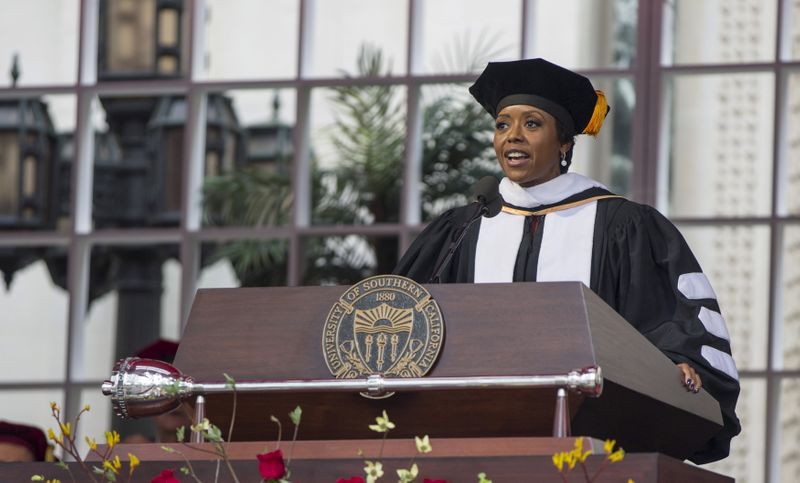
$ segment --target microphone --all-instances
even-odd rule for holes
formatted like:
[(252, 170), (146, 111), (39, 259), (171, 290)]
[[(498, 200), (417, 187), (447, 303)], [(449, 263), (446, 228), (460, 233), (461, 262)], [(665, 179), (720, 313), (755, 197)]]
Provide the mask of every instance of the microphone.
[(501, 211), (502, 205), (502, 198), (499, 193), (499, 182), (494, 176), (485, 176), (474, 185), (472, 190), (475, 201), (470, 205), (473, 206), (473, 213), (461, 227), (458, 232), (458, 236), (451, 242), (446, 254), (439, 262), (428, 282), (429, 283), (441, 283), (441, 274), (452, 258), (456, 250), (462, 242), (470, 226), (481, 217), (485, 216), (490, 218), (496, 216)]
[(502, 205), (502, 199), (499, 193), (499, 182), (494, 176), (485, 176), (474, 185), (472, 190), (475, 201), (480, 206), (481, 216), (485, 216), (489, 218), (496, 216), (501, 211)]

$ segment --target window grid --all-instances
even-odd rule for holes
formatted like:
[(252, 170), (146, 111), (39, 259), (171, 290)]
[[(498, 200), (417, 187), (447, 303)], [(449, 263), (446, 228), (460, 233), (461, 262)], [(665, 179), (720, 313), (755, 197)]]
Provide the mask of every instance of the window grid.
[[(306, 236), (355, 234), (399, 236), (401, 253), (419, 230), (419, 149), (421, 141), (420, 90), (424, 84), (471, 82), (475, 75), (420, 75), (422, 0), (409, 0), (406, 75), (375, 78), (309, 78), (313, 29), (311, 23), (316, 0), (300, 0), (297, 76), (293, 79), (211, 81), (201, 80), (205, 0), (187, 0), (189, 71), (183, 79), (128, 82), (98, 82), (96, 78), (98, 0), (81, 0), (77, 84), (16, 88), (0, 88), (0, 99), (49, 94), (76, 94), (76, 155), (73, 161), (71, 229), (69, 233), (4, 232), (0, 246), (69, 246), (68, 270), (69, 300), (67, 355), (63, 381), (22, 384), (0, 383), (0, 390), (54, 388), (66, 390), (65, 413), (72, 416), (77, 412), (81, 389), (93, 387), (100, 381), (77, 382), (83, 338), (81, 323), (85, 318), (88, 295), (88, 269), (92, 247), (106, 244), (179, 243), (181, 255), (181, 320), (185, 323), (194, 294), (199, 268), (199, 247), (202, 242), (243, 239), (285, 239), (289, 241), (288, 285), (300, 284), (301, 239)], [(778, 481), (780, 420), (779, 405), (781, 380), (800, 377), (800, 371), (780, 369), (778, 332), (781, 322), (777, 308), (781, 281), (777, 279), (782, 254), (781, 239), (782, 227), (800, 221), (800, 215), (785, 216), (783, 208), (785, 153), (780, 149), (785, 142), (787, 73), (800, 68), (800, 61), (787, 61), (788, 19), (789, 0), (778, 0), (774, 63), (716, 64), (669, 65), (661, 62), (663, 11), (659, 2), (638, 2), (636, 61), (629, 69), (585, 69), (580, 72), (597, 77), (633, 77), (636, 92), (632, 154), (634, 165), (631, 182), (632, 199), (657, 205), (663, 162), (663, 85), (671, 75), (770, 72), (775, 78), (772, 207), (770, 217), (712, 218), (676, 218), (672, 220), (684, 225), (708, 226), (729, 225), (769, 225), (771, 242), (767, 362), (766, 371), (741, 371), (742, 378), (767, 379), (765, 481)], [(309, 177), (310, 101), (311, 88), (345, 85), (391, 84), (406, 87), (407, 134), (400, 223), (351, 226), (311, 226)], [(205, 132), (205, 100), (208, 93), (230, 89), (260, 89), (281, 87), (296, 89), (297, 99), (292, 181), (295, 198), (292, 225), (284, 227), (203, 228), (200, 223), (199, 193), (202, 180), (202, 156)], [(88, 121), (91, 103), (98, 96), (185, 94), (189, 101), (185, 147), (182, 220), (179, 228), (120, 230), (92, 230), (91, 208), (94, 141)], [(521, 52), (525, 58), (536, 54), (531, 35), (537, 0), (521, 1)]]

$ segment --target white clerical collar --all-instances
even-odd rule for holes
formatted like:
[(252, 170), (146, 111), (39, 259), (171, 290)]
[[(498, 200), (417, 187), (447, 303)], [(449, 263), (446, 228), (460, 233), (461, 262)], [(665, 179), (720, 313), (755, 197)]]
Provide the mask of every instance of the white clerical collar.
[(553, 179), (541, 184), (525, 188), (513, 182), (507, 178), (502, 179), (499, 186), (500, 193), (505, 201), (509, 204), (523, 208), (528, 208), (555, 203), (593, 187), (607, 188), (601, 183), (576, 173), (565, 173)]

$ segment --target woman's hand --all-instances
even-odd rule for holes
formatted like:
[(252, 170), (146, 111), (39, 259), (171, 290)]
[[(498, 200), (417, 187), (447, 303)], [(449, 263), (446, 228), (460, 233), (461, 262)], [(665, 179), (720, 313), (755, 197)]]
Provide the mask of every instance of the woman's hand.
[(695, 371), (695, 370), (686, 363), (680, 363), (676, 366), (681, 369), (681, 380), (683, 385), (690, 391), (697, 393), (702, 386), (702, 382), (700, 377)]

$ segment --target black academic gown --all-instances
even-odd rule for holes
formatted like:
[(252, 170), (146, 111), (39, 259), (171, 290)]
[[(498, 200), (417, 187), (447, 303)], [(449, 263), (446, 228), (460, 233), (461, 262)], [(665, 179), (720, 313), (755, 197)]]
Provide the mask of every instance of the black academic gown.
[[(592, 249), (590, 288), (672, 360), (676, 363), (686, 362), (700, 374), (704, 389), (720, 403), (725, 427), (702, 450), (690, 458), (694, 463), (704, 463), (722, 459), (729, 454), (730, 441), (741, 429), (735, 410), (740, 382), (711, 365), (700, 353), (703, 345), (731, 354), (729, 341), (709, 333), (698, 318), (702, 306), (719, 313), (719, 306), (715, 299), (687, 299), (676, 286), (681, 274), (701, 272), (700, 266), (683, 238), (674, 225), (653, 208), (620, 198), (598, 200)], [(450, 209), (428, 225), (413, 243), (397, 265), (394, 273), (406, 276), (422, 283), (427, 283), (437, 262), (444, 254), (466, 219), (473, 213), (474, 206)], [(480, 225), (479, 221), (472, 226), (440, 278), (443, 283), (470, 283), (474, 281), (475, 254)], [(534, 258), (538, 252), (534, 247), (532, 251)], [(543, 224), (536, 231), (541, 232)]]

